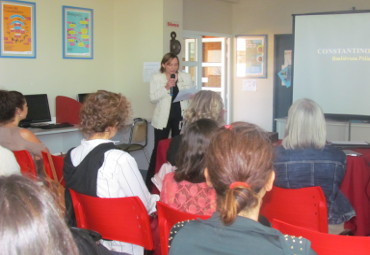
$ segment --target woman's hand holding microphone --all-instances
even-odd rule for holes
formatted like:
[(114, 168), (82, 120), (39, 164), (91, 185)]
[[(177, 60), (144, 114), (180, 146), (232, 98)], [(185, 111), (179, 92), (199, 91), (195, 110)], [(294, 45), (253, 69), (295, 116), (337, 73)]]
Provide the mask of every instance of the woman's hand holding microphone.
[(177, 79), (177, 75), (176, 74), (172, 74), (171, 73), (170, 78), (167, 83), (165, 87), (168, 90), (170, 90), (170, 94), (172, 97), (173, 93), (173, 87), (176, 86)]

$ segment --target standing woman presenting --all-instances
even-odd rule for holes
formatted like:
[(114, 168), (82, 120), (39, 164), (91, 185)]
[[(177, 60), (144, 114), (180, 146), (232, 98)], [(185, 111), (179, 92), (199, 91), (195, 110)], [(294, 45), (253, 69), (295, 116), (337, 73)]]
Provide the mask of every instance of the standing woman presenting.
[(153, 76), (150, 82), (150, 100), (155, 106), (152, 121), (152, 125), (154, 128), (154, 137), (155, 135), (154, 148), (152, 154), (146, 179), (147, 186), (151, 185), (151, 178), (154, 174), (155, 163), (157, 147), (159, 140), (168, 138), (171, 131), (171, 137), (178, 135), (181, 129), (180, 124), (182, 120), (182, 115), (188, 104), (187, 100), (174, 103), (173, 102), (180, 90), (188, 89), (194, 86), (193, 82), (190, 75), (182, 72), (178, 72), (179, 68), (179, 60), (176, 54), (168, 53), (163, 56), (161, 63), (160, 73), (153, 75)]

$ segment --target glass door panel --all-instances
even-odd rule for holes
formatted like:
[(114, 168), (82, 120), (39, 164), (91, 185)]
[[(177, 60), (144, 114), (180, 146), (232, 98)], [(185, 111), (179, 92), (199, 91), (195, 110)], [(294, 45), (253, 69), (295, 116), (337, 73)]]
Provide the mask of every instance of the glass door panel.
[[(184, 31), (183, 36), (184, 34), (185, 50), (184, 57), (181, 64), (185, 72), (190, 73), (197, 88), (204, 90), (211, 90), (220, 94), (223, 99), (226, 110), (228, 107), (228, 89), (227, 84), (230, 80), (228, 75), (229, 69), (230, 52), (227, 48), (230, 43), (230, 38), (219, 36), (208, 36), (202, 35), (196, 32), (195, 33)], [(229, 121), (229, 113), (228, 111), (225, 121)]]

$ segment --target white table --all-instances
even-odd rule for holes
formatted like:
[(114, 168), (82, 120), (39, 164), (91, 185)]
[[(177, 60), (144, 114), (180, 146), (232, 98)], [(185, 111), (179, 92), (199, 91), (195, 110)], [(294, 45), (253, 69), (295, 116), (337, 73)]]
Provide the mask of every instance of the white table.
[(65, 153), (71, 148), (79, 145), (83, 136), (78, 127), (74, 126), (75, 127), (58, 128), (54, 129), (50, 129), (30, 128), (29, 130), (33, 132), (46, 146), (52, 154)]
[[(73, 127), (51, 129), (29, 128), (47, 147), (52, 154), (66, 153), (70, 148), (78, 146), (83, 138), (82, 134), (77, 125)], [(131, 154), (135, 159), (138, 163), (139, 169), (147, 169), (149, 160), (153, 149), (154, 132), (152, 127), (153, 126), (149, 125), (148, 140), (148, 145), (144, 150), (132, 152)], [(111, 139), (113, 141), (117, 144), (123, 143), (127, 143), (129, 139), (129, 127), (124, 127), (118, 131), (116, 135)]]
[[(353, 121), (349, 122), (344, 121), (340, 121), (326, 120), (327, 134), (327, 141), (365, 141), (370, 142), (370, 123), (365, 123)], [(276, 131), (279, 135), (279, 139), (283, 139), (285, 132), (285, 127), (287, 119), (285, 118), (279, 118), (275, 119), (276, 123)]]

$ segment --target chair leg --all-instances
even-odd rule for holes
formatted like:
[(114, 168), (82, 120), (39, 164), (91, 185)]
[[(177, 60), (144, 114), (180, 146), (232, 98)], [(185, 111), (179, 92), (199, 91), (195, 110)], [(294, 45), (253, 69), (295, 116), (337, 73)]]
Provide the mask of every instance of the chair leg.
[(143, 148), (143, 152), (147, 161), (148, 165), (149, 164), (149, 160), (146, 148)]

